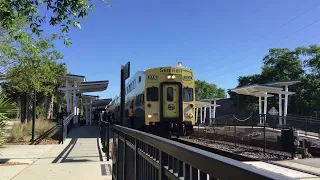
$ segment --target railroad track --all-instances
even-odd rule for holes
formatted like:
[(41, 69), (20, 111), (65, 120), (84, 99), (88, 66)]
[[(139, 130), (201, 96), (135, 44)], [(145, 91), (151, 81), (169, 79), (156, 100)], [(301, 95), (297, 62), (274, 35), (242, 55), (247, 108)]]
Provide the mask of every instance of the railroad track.
[(176, 139), (170, 139), (183, 144), (184, 144), (200, 149), (210, 152), (226, 157), (236, 160), (244, 162), (247, 161), (259, 161), (273, 165), (300, 172), (304, 173), (309, 174), (320, 177), (320, 174), (318, 173), (309, 171), (304, 169), (300, 169), (293, 167), (277, 163), (273, 161), (267, 160), (269, 161), (258, 159), (259, 158), (248, 157), (238, 154), (226, 151), (219, 149), (217, 149), (204, 145), (190, 141), (182, 139), (174, 138)]
[[(239, 137), (236, 137), (239, 139), (234, 140), (236, 139), (234, 137), (230, 136), (224, 136), (219, 134), (204, 132), (197, 132), (191, 137), (200, 138), (205, 138), (210, 140), (214, 140), (215, 142), (224, 143), (234, 143), (236, 142), (238, 144), (256, 147), (264, 148), (264, 140), (256, 139), (255, 138), (247, 139)], [(266, 142), (266, 146), (268, 150), (282, 151), (282, 147), (280, 146), (278, 142), (270, 141), (267, 140)], [(308, 152), (314, 157), (320, 157), (320, 148), (316, 147), (312, 147), (308, 149)]]

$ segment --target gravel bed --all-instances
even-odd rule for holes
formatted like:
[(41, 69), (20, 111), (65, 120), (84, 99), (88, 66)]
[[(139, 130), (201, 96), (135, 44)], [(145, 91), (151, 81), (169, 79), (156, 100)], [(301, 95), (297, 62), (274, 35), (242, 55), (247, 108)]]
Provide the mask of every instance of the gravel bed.
[[(243, 134), (237, 133), (238, 138), (244, 139), (251, 139), (264, 140), (264, 136), (263, 129), (260, 129), (259, 131)], [(267, 129), (266, 132), (266, 140), (268, 141), (277, 142), (277, 136), (281, 136), (281, 132), (276, 132), (269, 129)], [(299, 140), (303, 140), (305, 139), (310, 142), (311, 142), (311, 146), (314, 147), (320, 148), (320, 140), (318, 139), (311, 138), (300, 136), (299, 135)], [(206, 130), (207, 133), (218, 133), (223, 135), (224, 133), (224, 128), (222, 127), (211, 127)]]
[(272, 160), (281, 160), (290, 159), (290, 154), (285, 152), (275, 151), (267, 149), (265, 154), (264, 156), (263, 149), (264, 148), (245, 146), (240, 144), (235, 147), (233, 143), (224, 142), (222, 143), (217, 141), (215, 142), (205, 139), (184, 138), (182, 139), (184, 140), (207, 146), (212, 148), (221, 150), (241, 155), (246, 157), (253, 158), (259, 160), (265, 160), (263, 161)]

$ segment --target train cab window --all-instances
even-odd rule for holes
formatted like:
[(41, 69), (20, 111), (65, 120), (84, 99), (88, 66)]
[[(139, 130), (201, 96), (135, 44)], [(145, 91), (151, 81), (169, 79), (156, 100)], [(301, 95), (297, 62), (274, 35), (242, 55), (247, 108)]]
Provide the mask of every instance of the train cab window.
[(191, 88), (183, 88), (183, 100), (184, 102), (188, 102), (193, 101), (193, 89)]
[(173, 98), (174, 92), (172, 91), (174, 91), (172, 87), (168, 87), (167, 90), (167, 101), (172, 102), (174, 98), (174, 96)]
[(151, 87), (147, 88), (147, 101), (158, 101), (158, 88), (156, 87)]

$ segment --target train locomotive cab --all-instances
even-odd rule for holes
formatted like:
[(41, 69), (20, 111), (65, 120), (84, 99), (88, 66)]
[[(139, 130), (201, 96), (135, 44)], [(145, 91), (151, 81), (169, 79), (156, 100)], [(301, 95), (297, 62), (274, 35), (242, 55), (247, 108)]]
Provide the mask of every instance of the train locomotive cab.
[(181, 67), (165, 67), (161, 68), (157, 68), (146, 70), (145, 97), (146, 97), (145, 104), (145, 124), (148, 131), (159, 133), (162, 135), (167, 135), (186, 136), (193, 133), (193, 126), (195, 122), (195, 118), (194, 115), (195, 111), (194, 84), (193, 73), (191, 70)]

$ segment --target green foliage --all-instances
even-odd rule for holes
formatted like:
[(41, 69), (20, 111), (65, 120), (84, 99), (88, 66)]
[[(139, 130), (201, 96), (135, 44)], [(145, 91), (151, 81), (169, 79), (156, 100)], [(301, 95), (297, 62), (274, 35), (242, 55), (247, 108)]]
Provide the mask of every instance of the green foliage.
[(17, 109), (16, 108), (14, 104), (10, 102), (8, 98), (2, 93), (0, 93), (0, 145), (1, 147), (4, 143), (5, 141), (4, 130), (4, 126), (5, 128), (7, 121), (10, 119), (6, 116), (9, 114), (15, 113)]
[[(301, 82), (295, 85), (291, 86), (289, 90), (297, 93), (294, 95), (290, 96), (288, 110), (290, 114), (314, 115), (314, 112), (320, 110), (320, 47), (316, 45), (311, 45), (308, 47), (298, 47), (293, 50), (290, 50), (286, 48), (274, 48), (270, 49), (268, 54), (263, 58), (263, 65), (261, 74), (257, 74), (238, 78), (238, 87), (247, 85), (268, 83), (278, 81), (297, 80), (301, 80)], [(239, 102), (240, 110), (247, 112), (251, 111), (256, 112), (258, 104), (257, 98), (249, 96), (239, 95)], [(274, 98), (270, 98), (268, 101), (268, 107), (274, 106), (278, 106), (278, 100)], [(238, 97), (233, 93), (229, 92), (231, 98), (236, 102)]]
[(3, 54), (2, 62), (10, 62), (14, 65), (10, 67), (6, 70), (7, 86), (11, 91), (17, 93), (26, 93), (32, 95), (34, 87), (37, 91), (46, 95), (54, 92), (57, 81), (57, 76), (66, 72), (65, 64), (57, 64), (56, 60), (64, 58), (61, 54), (55, 50), (52, 42), (55, 38), (46, 38), (34, 39), (31, 35), (26, 33), (22, 33), (21, 36), (22, 38), (15, 40), (11, 38), (7, 40), (5, 44), (0, 44), (0, 53)]
[(199, 80), (195, 80), (195, 94), (196, 100), (211, 98), (225, 98), (226, 96), (224, 89), (219, 88), (214, 84), (207, 83), (206, 81)]
[[(89, 12), (93, 11), (93, 7), (88, 0), (1, 0), (0, 11), (0, 21), (2, 25), (5, 29), (13, 30), (16, 25), (17, 20), (21, 18), (25, 18), (31, 30), (31, 32), (41, 36), (42, 31), (41, 26), (46, 23), (47, 20), (49, 20), (49, 24), (53, 26), (60, 25), (62, 33), (65, 39), (64, 43), (68, 46), (72, 43), (68, 40), (70, 40), (67, 35), (71, 26), (81, 28), (79, 20), (83, 18), (87, 18)], [(40, 8), (48, 11), (46, 15), (50, 14), (49, 19), (44, 15), (40, 15)], [(111, 6), (111, 4), (101, 0), (109, 6)]]

